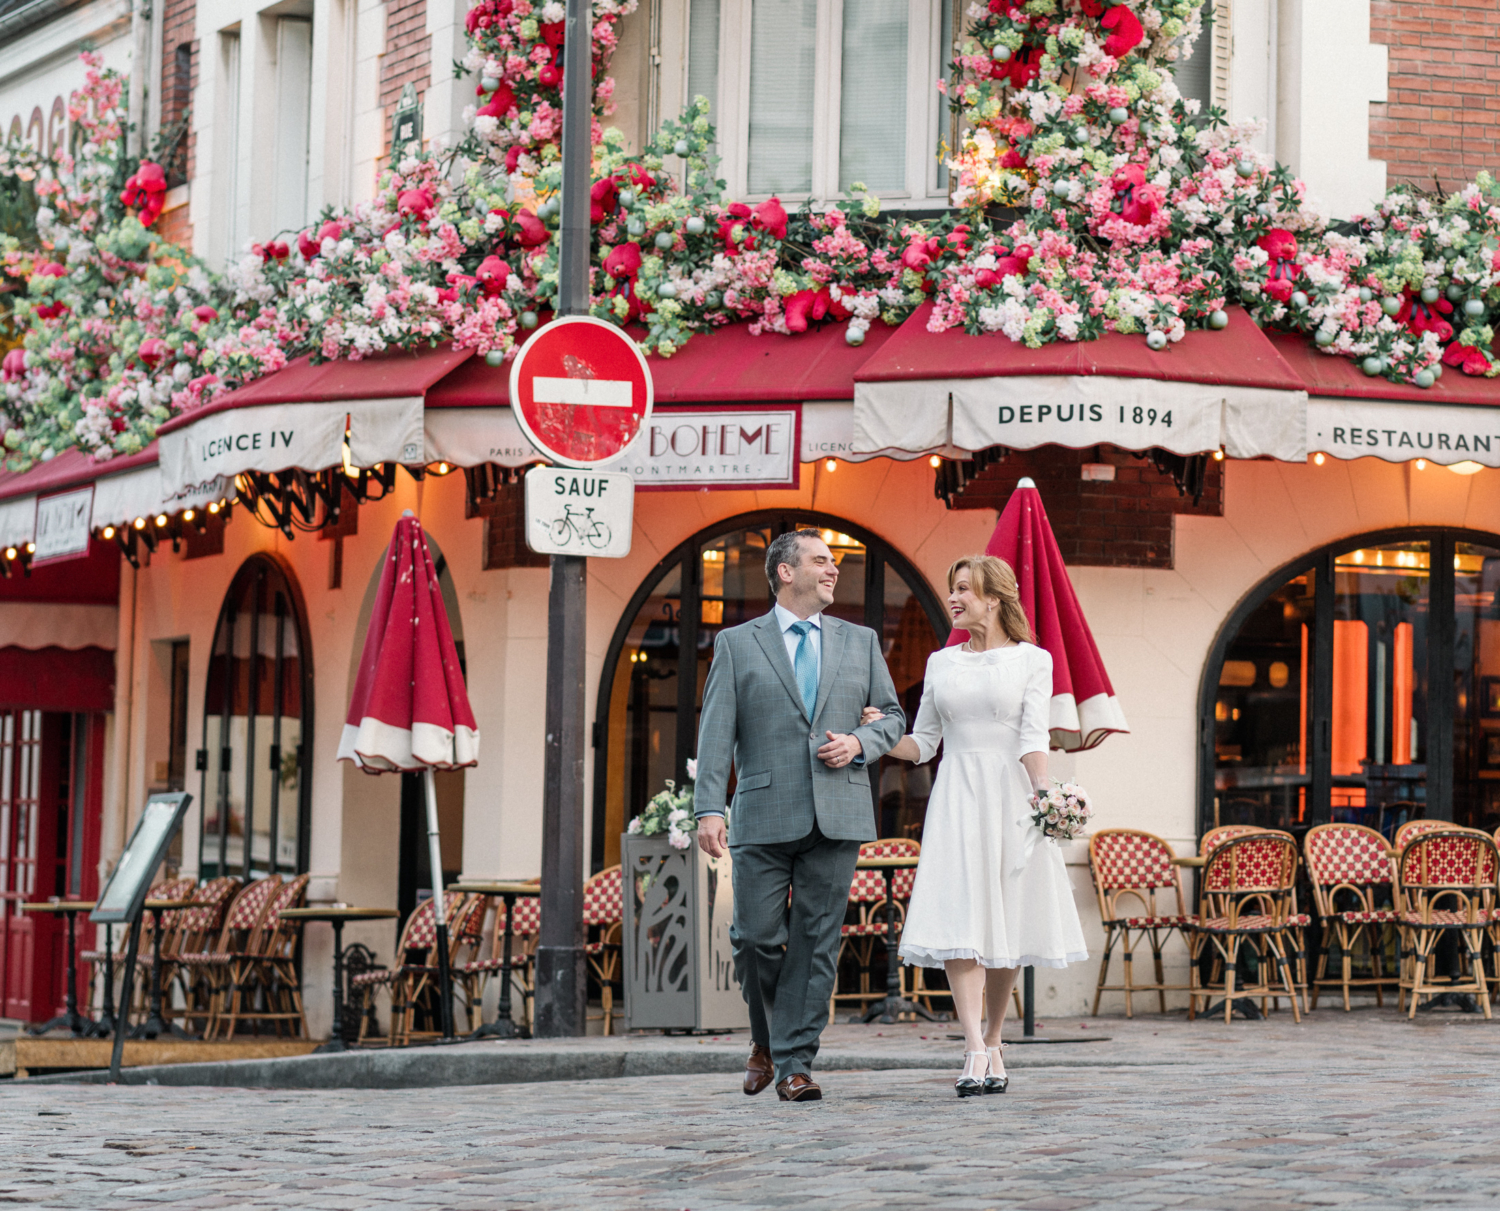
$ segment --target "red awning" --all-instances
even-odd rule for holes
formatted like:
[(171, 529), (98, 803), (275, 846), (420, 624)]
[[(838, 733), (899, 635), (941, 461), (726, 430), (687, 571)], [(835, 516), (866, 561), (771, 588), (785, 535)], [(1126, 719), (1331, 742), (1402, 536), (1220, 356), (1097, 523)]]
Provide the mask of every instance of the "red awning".
[(1034, 349), (998, 333), (975, 335), (952, 329), (939, 333), (927, 332), (931, 304), (920, 307), (855, 375), (854, 447), (857, 451), (979, 449), (997, 446), (1025, 449), (1051, 444), (1079, 448), (1102, 443), (1132, 450), (1161, 448), (1185, 455), (1221, 450), (1237, 458), (1268, 456), (1300, 462), (1305, 456), (1305, 395), (1299, 378), (1242, 308), (1231, 309), (1225, 330), (1188, 332), (1183, 340), (1155, 352), (1141, 336), (1110, 333), (1094, 341), (1056, 342)]
[(953, 327), (939, 334), (926, 331), (932, 304), (920, 307), (854, 375), (859, 382), (875, 382), (1047, 375), (1098, 376), (1254, 387), (1293, 391), (1303, 388), (1301, 380), (1242, 308), (1229, 309), (1229, 325), (1221, 331), (1189, 331), (1182, 340), (1158, 352), (1150, 349), (1142, 336), (1107, 333), (1094, 341), (1057, 341), (1034, 349), (998, 333), (974, 336)]
[(32, 650), (4, 646), (0, 651), (0, 708), (34, 709), (71, 712), (110, 711), (114, 708), (115, 653), (95, 647), (70, 650), (54, 647)]
[(167, 421), (157, 432), (163, 435), (222, 411), (261, 405), (422, 397), (431, 386), (472, 356), (473, 350), (456, 351), (447, 345), (417, 352), (395, 351), (354, 361), (341, 359), (312, 364), (310, 354), (293, 359), (284, 368), (216, 398), (211, 404)]
[[(739, 323), (696, 334), (672, 358), (648, 357), (657, 405), (717, 403), (775, 403), (853, 399), (855, 372), (900, 331), (878, 321), (871, 326), (861, 347), (847, 344), (844, 324), (832, 324), (797, 335), (750, 335), (748, 324)], [(508, 406), (509, 364), (494, 369), (481, 359), (475, 359), (457, 369), (430, 389), (426, 396), (428, 408)]]
[(1366, 376), (1357, 363), (1346, 357), (1321, 352), (1303, 336), (1293, 333), (1271, 333), (1269, 341), (1301, 380), (1310, 396), (1410, 402), (1423, 405), (1446, 404), (1492, 406), (1500, 405), (1500, 381), (1464, 374), (1448, 366), (1441, 379), (1429, 389), (1392, 382), (1382, 376)]

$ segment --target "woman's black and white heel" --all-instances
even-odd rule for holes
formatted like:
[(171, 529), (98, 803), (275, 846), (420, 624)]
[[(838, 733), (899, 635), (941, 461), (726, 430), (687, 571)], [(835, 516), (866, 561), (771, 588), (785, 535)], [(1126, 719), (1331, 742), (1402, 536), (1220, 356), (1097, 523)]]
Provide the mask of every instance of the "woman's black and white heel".
[(1008, 1075), (1004, 1072), (1003, 1055), (1004, 1044), (987, 1049), (987, 1073), (982, 1082), (982, 1093), (987, 1094), (1005, 1093), (1008, 1087)]
[(987, 1065), (976, 1063), (974, 1057), (985, 1060), (987, 1053), (983, 1051), (971, 1052), (965, 1051), (965, 1068), (955, 1083), (955, 1090), (959, 1098), (979, 1096), (985, 1091), (984, 1084), (987, 1079), (984, 1074), (987, 1070)]

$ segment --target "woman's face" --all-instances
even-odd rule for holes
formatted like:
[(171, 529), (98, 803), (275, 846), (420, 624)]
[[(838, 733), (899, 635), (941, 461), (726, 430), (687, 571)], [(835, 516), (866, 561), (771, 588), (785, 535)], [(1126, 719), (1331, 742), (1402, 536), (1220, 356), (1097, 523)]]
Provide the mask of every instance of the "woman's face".
[(969, 568), (961, 568), (956, 575), (948, 597), (948, 604), (955, 628), (970, 630), (991, 625), (996, 619), (999, 600), (995, 598), (986, 599), (978, 596), (972, 587)]

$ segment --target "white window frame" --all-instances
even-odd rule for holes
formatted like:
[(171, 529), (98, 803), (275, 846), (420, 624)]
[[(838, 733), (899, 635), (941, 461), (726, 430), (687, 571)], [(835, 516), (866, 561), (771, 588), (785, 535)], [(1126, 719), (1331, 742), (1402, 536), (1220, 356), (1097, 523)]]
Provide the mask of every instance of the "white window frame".
[[(876, 194), (892, 208), (928, 208), (948, 205), (947, 189), (940, 184), (939, 125), (946, 116), (947, 99), (937, 90), (947, 32), (942, 29), (942, 5), (934, 0), (908, 0), (907, 124), (905, 188)], [(715, 101), (722, 175), (732, 196), (752, 203), (770, 195), (749, 193), (748, 183), (752, 0), (721, 0), (718, 91)], [(811, 193), (781, 194), (781, 201), (825, 203), (838, 198), (842, 20), (844, 6), (860, 0), (817, 0), (812, 167)], [(660, 74), (660, 114), (666, 118), (675, 117), (687, 105), (689, 0), (661, 0), (663, 68)]]

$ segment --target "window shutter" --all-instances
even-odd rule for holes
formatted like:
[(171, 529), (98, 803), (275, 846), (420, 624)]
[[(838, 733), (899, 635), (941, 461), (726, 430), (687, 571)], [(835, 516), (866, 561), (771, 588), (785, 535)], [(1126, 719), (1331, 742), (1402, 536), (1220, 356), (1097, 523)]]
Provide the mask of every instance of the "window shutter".
[(717, 127), (719, 116), (718, 91), (721, 0), (691, 0), (689, 9), (687, 103), (691, 104), (696, 97), (704, 95), (710, 102), (709, 120)]
[(856, 181), (877, 192), (900, 192), (906, 189), (908, 17), (910, 7), (906, 0), (847, 0), (843, 7), (839, 164), (839, 189), (846, 190)]
[(1211, 100), (1213, 105), (1227, 110), (1229, 103), (1230, 62), (1232, 51), (1231, 0), (1213, 0), (1212, 49), (1212, 87)]
[(805, 194), (811, 191), (814, 115), (814, 89), (816, 58), (817, 0), (755, 0), (752, 15), (748, 192), (752, 194)]

